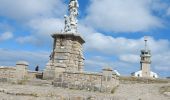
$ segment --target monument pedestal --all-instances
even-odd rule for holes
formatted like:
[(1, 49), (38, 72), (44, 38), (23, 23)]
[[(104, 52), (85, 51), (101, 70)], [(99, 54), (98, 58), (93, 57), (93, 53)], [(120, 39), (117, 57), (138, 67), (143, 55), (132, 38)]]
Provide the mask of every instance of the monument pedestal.
[(83, 70), (84, 63), (83, 48), (82, 46), (85, 42), (81, 36), (80, 35), (76, 35), (71, 33), (57, 33), (52, 35), (53, 39), (54, 39), (53, 50), (50, 56), (50, 62), (47, 64), (46, 69), (44, 72), (44, 78), (46, 79), (51, 78), (55, 78), (50, 76), (56, 76), (57, 74), (55, 73), (61, 73), (66, 71), (67, 72), (82, 72)]

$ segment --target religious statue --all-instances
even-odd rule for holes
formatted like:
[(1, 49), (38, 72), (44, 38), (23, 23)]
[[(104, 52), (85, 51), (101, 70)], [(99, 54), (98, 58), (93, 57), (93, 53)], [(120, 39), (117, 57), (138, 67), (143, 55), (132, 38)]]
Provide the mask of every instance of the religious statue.
[(78, 16), (78, 11), (79, 5), (77, 0), (71, 0), (69, 5), (70, 15), (73, 15)]
[(68, 16), (66, 15), (64, 16), (65, 20), (65, 26), (64, 31), (66, 32), (70, 31), (70, 20)]
[(65, 20), (65, 25), (64, 32), (70, 33), (68, 32), (73, 33), (77, 33), (77, 24), (78, 20), (77, 19), (78, 13), (78, 9), (79, 5), (77, 0), (70, 0), (69, 9), (69, 16), (64, 15), (66, 16), (64, 16)]

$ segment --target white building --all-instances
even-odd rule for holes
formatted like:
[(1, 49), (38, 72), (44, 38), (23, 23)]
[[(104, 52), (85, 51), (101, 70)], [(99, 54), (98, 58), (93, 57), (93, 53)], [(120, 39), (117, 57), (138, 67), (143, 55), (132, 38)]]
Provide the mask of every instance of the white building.
[[(140, 71), (132, 73), (132, 76), (139, 77), (143, 77), (142, 74), (142, 70), (140, 70)], [(150, 77), (153, 78), (159, 78), (157, 73), (155, 73), (151, 71), (150, 73)]]
[(145, 49), (141, 50), (141, 56), (140, 54), (141, 59), (140, 62), (141, 66), (141, 70), (133, 73), (132, 72), (132, 76), (138, 77), (153, 78), (158, 78), (158, 74), (155, 73), (150, 70), (151, 62), (151, 50), (149, 50), (147, 46), (147, 41), (148, 41), (145, 37)]
[(117, 70), (113, 70), (114, 73), (118, 76), (120, 76), (120, 74)]

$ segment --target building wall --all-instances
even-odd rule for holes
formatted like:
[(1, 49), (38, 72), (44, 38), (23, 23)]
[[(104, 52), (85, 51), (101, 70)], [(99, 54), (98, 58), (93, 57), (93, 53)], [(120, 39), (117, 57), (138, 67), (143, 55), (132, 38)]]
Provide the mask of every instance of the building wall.
[[(134, 73), (132, 73), (132, 76), (135, 76), (135, 77), (144, 77), (142, 76), (143, 74), (142, 74), (142, 70)], [(158, 74), (151, 71), (149, 77), (147, 77), (147, 78), (159, 78)], [(146, 78), (146, 77), (145, 77)]]

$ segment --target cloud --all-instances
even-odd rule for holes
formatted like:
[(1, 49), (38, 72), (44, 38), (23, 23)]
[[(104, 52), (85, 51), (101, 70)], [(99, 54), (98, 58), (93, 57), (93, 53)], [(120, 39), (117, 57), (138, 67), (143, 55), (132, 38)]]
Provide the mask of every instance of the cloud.
[[(109, 64), (111, 65), (111, 67), (115, 68), (116, 65), (116, 67), (120, 73), (124, 73), (126, 74), (140, 70), (140, 50), (143, 49), (144, 49), (144, 38), (132, 39), (125, 38), (123, 37), (119, 37), (115, 38), (111, 36), (107, 36), (103, 34), (99, 33), (94, 33), (86, 36), (87, 40), (86, 39), (85, 51), (87, 53), (94, 53), (93, 56), (101, 56), (106, 59), (104, 60), (92, 59), (88, 58), (87, 62), (86, 60), (86, 65), (91, 66), (105, 67), (103, 66)], [(148, 37), (148, 41), (149, 49), (151, 49), (152, 53), (152, 70), (161, 73), (166, 71), (170, 71), (170, 62), (169, 64), (170, 56), (170, 41), (169, 41), (165, 39), (159, 39), (157, 40), (152, 37)], [(125, 69), (129, 69), (127, 70), (125, 72)], [(113, 57), (112, 58), (112, 59), (109, 58)]]
[(21, 21), (26, 20), (32, 19), (33, 18), (46, 17), (55, 16), (59, 16), (64, 14), (66, 10), (66, 6), (63, 2), (62, 0), (30, 0), (26, 1), (20, 0), (12, 0), (14, 1), (8, 0), (1, 0), (0, 3), (0, 16), (2, 16), (7, 17), (12, 19)]
[[(64, 14), (66, 14), (67, 7), (63, 0), (27, 0), (29, 1), (17, 0), (12, 1), (10, 0), (1, 0), (0, 3), (0, 16), (5, 18), (12, 19), (12, 21), (16, 22), (16, 24), (14, 27), (16, 29), (21, 26), (24, 28), (26, 27), (30, 31), (26, 31), (23, 36), (20, 36), (16, 37), (16, 41), (19, 43), (23, 44), (25, 43), (29, 43), (37, 46), (37, 44), (43, 46), (49, 42), (50, 41), (51, 42), (50, 34), (51, 34), (59, 30), (59, 33), (63, 27), (63, 23), (64, 23), (63, 19)], [(17, 24), (19, 26), (17, 27), (15, 27)], [(16, 32), (18, 33), (16, 34), (22, 34), (20, 33)], [(7, 23), (10, 24), (12, 23)]]
[(0, 31), (2, 32), (9, 31), (13, 31), (13, 27), (6, 22), (0, 22)]
[(36, 33), (35, 34), (45, 35), (46, 36), (50, 34), (52, 34), (58, 31), (58, 32), (62, 32), (61, 31), (64, 27), (64, 20), (63, 19), (55, 18), (38, 18), (40, 19), (35, 19), (31, 20), (28, 24), (31, 29), (34, 29), (32, 30)]
[(167, 14), (169, 17), (170, 13), (170, 6), (167, 11)]
[(30, 66), (30, 69), (35, 69), (33, 68), (37, 65), (40, 65), (41, 68), (44, 68), (46, 63), (47, 63), (49, 55), (49, 53), (44, 51), (33, 51), (35, 52), (29, 51), (15, 50), (1, 49), (0, 47), (0, 55), (4, 57), (1, 57), (0, 60), (0, 65), (9, 66), (15, 66), (16, 62), (22, 60), (29, 62)]
[(13, 38), (13, 34), (10, 32), (5, 32), (1, 34), (0, 35), (0, 41), (3, 41)]
[[(138, 53), (143, 47), (144, 49), (144, 38), (134, 39), (130, 39), (122, 37), (115, 38), (111, 36), (107, 36), (103, 34), (99, 33), (92, 33), (94, 34), (89, 34), (87, 41), (87, 45), (86, 48), (90, 51), (98, 51), (105, 54), (110, 54), (119, 55), (125, 53), (125, 54), (134, 53)], [(169, 50), (169, 48), (170, 44), (168, 40), (164, 40), (162, 39), (156, 40), (152, 37), (148, 37), (149, 43), (148, 41), (149, 47), (153, 53), (162, 52), (160, 51), (165, 51)], [(104, 46), (101, 46), (102, 45)]]
[(116, 66), (114, 62), (109, 59), (109, 58), (105, 56), (98, 55), (96, 56), (92, 56), (89, 58), (85, 60), (85, 69), (89, 71), (101, 71), (103, 68), (108, 67), (112, 67), (114, 70), (116, 67)]
[(168, 72), (170, 71), (170, 61), (169, 63), (170, 57), (170, 48), (169, 51), (165, 52), (158, 52), (157, 54), (153, 55), (153, 59), (152, 59), (154, 62), (153, 66), (154, 66), (156, 70)]
[[(80, 19), (79, 27), (79, 31), (84, 34), (82, 34), (86, 42), (84, 45), (85, 52), (88, 56), (86, 57), (85, 64), (85, 69), (91, 71), (101, 71), (102, 68), (106, 66), (112, 67), (112, 68), (117, 70), (124, 75), (128, 75), (133, 72), (140, 70), (140, 53), (141, 49), (144, 49), (144, 37), (139, 38), (135, 39), (131, 39), (123, 37), (114, 37), (100, 33), (98, 33), (92, 28), (91, 28), (89, 24), (87, 24), (83, 23)], [(165, 54), (169, 54), (170, 48), (170, 41), (169, 41), (165, 39), (156, 39), (152, 36), (148, 36), (148, 45), (150, 50), (151, 48), (152, 52), (152, 63), (151, 67), (152, 71), (156, 71), (157, 73), (164, 74), (161, 72), (165, 72), (169, 71), (170, 65), (169, 63), (170, 57)], [(166, 60), (165, 58), (166, 55)]]
[(38, 46), (46, 46), (51, 44), (48, 44), (52, 42), (52, 40), (51, 34), (53, 34), (57, 32), (61, 32), (61, 29), (63, 29), (64, 25), (63, 23), (65, 22), (61, 19), (57, 18), (41, 18), (39, 19), (34, 19), (30, 20), (27, 24), (28, 27), (32, 29), (31, 31), (32, 31), (30, 35), (17, 37), (16, 40), (18, 43), (23, 44), (27, 44), (27, 43)]
[(138, 40), (128, 39), (121, 37), (116, 38), (99, 33), (93, 33), (86, 37), (88, 37), (86, 41), (87, 41), (86, 47), (88, 51), (97, 51), (101, 53), (107, 54), (111, 54), (114, 55), (114, 54), (118, 55), (122, 53), (128, 53), (137, 52), (142, 45), (137, 44), (139, 43), (141, 44), (143, 43), (142, 39)]
[(123, 54), (125, 55), (120, 55), (119, 58), (119, 60), (125, 62), (130, 63), (134, 63), (132, 64), (140, 62), (140, 56), (139, 55), (129, 54)]
[[(140, 66), (138, 65), (133, 63), (125, 62), (123, 61), (110, 59), (110, 57), (101, 55), (99, 54), (98, 56), (94, 56), (85, 60), (85, 70), (91, 71), (95, 71), (99, 72), (100, 71), (104, 68), (106, 67), (110, 67), (115, 70), (118, 70), (119, 73), (121, 73), (121, 75), (128, 75), (132, 72), (136, 71), (140, 68), (136, 66)], [(111, 57), (114, 58), (114, 57), (115, 56)]]
[(20, 37), (16, 38), (16, 41), (21, 44), (30, 43), (35, 45), (36, 43), (37, 45), (40, 44), (38, 38), (37, 38), (33, 36), (26, 36), (24, 37)]
[(90, 24), (97, 29), (104, 30), (104, 31), (121, 32), (140, 32), (147, 31), (154, 28), (161, 27), (162, 27), (162, 21), (152, 13), (152, 8), (149, 6), (152, 6), (153, 2), (158, 1), (156, 0), (141, 0), (135, 1), (137, 0), (91, 0), (91, 2), (90, 6), (87, 11), (87, 16), (85, 21), (89, 24)]

